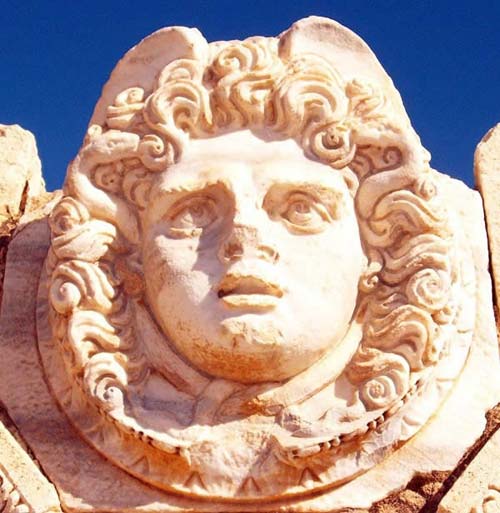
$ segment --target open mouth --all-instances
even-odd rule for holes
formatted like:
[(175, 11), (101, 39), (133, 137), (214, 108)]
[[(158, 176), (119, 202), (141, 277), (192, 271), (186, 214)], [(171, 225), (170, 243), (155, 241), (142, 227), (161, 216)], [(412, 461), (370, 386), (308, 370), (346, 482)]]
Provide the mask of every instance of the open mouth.
[(230, 274), (225, 276), (219, 285), (217, 292), (219, 298), (223, 301), (226, 306), (233, 308), (249, 307), (260, 309), (267, 309), (275, 307), (278, 301), (283, 295), (283, 291), (280, 286), (258, 277), (249, 275), (238, 275)]

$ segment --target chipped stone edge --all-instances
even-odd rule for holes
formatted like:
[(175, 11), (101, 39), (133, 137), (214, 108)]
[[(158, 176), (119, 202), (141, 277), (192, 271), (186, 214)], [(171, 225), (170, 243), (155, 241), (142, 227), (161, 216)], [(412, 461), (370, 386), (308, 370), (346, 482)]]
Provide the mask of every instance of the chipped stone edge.
[[(488, 249), (493, 292), (493, 300), (497, 326), (497, 334), (500, 344), (500, 314), (499, 310), (500, 294), (500, 267), (494, 263), (500, 262), (500, 198), (495, 197), (495, 191), (500, 191), (500, 146), (498, 152), (498, 156), (489, 156), (490, 145), (495, 143), (492, 139), (500, 140), (500, 122), (487, 132), (481, 140), (476, 149), (474, 156), (474, 173), (476, 185), (482, 199), (485, 224), (488, 242)], [(494, 427), (486, 430), (477, 449), (468, 462), (454, 478), (453, 484), (440, 499), (438, 505), (437, 513), (451, 513), (456, 511), (456, 497), (458, 493), (457, 488), (474, 480), (473, 473), (480, 471), (484, 463), (483, 459), (492, 451), (492, 444), (500, 438), (500, 423)], [(463, 498), (460, 511), (475, 513), (484, 512), (487, 502), (492, 502), (500, 506), (500, 481), (483, 486), (480, 479), (476, 476), (475, 483), (482, 488), (476, 491), (475, 500), (468, 496)], [(499, 169), (490, 169), (491, 165)], [(500, 410), (500, 401), (496, 408)], [(500, 466), (498, 472), (500, 478)], [(492, 236), (495, 232), (497, 237)]]
[[(42, 472), (35, 462), (31, 458), (27, 449), (23, 447), (0, 418), (0, 512), (5, 513), (58, 513), (62, 512), (60, 501), (55, 487)], [(4, 243), (6, 249), (4, 258), (8, 252), (8, 246), (23, 227), (40, 217), (45, 217), (60, 194), (52, 194), (52, 200), (39, 209), (25, 213), (12, 228)], [(3, 282), (0, 286), (0, 293), (2, 288)]]
[[(498, 151), (498, 155), (496, 165), (498, 168), (495, 173), (485, 168), (485, 160), (487, 161), (486, 165), (494, 165), (493, 159), (487, 155), (490, 149), (490, 145), (495, 143), (491, 139), (500, 139), (500, 123), (490, 129), (481, 140), (476, 149), (474, 156), (474, 173), (476, 185), (482, 198), (484, 209), (484, 214), (487, 230), (488, 242), (491, 267), (491, 273), (494, 286), (495, 295), (494, 300), (496, 306), (497, 322), (498, 320), (498, 310), (500, 298), (500, 268), (495, 268), (494, 261), (500, 262), (500, 198), (495, 198), (493, 192), (490, 191), (495, 184), (500, 192), (500, 145)], [(492, 234), (498, 234), (496, 238)]]
[(47, 479), (0, 420), (0, 508), (3, 513), (57, 513), (62, 512), (59, 499), (54, 486)]

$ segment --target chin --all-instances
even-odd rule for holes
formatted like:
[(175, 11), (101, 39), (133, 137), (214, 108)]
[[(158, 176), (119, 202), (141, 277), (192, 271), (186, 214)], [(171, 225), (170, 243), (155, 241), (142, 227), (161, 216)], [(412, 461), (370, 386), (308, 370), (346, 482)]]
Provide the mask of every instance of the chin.
[(302, 354), (304, 347), (302, 339), (294, 342), (285, 338), (278, 324), (269, 318), (263, 318), (256, 315), (246, 315), (236, 318), (227, 319), (221, 323), (222, 331), (222, 336), (218, 344), (220, 356), (209, 371), (224, 378), (242, 382), (282, 381), (298, 374), (321, 356), (315, 353)]

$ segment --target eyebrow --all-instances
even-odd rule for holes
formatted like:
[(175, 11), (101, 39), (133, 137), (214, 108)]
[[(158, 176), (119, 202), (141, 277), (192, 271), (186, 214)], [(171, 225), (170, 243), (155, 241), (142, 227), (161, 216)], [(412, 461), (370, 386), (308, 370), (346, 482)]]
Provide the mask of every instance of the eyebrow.
[[(211, 187), (219, 185), (224, 186), (227, 190), (231, 190), (230, 183), (222, 178), (207, 181), (201, 180), (195, 180), (174, 186), (168, 187), (159, 187), (157, 192), (160, 197), (168, 196), (174, 194), (196, 192)], [(320, 181), (300, 180), (282, 180), (276, 179), (276, 181), (270, 183), (268, 188), (277, 187), (299, 188), (306, 189), (314, 189), (318, 191), (330, 192), (336, 194), (343, 194), (340, 188), (334, 184), (326, 184)]]
[(184, 183), (177, 186), (165, 187), (159, 187), (157, 192), (159, 197), (169, 196), (181, 193), (187, 193), (199, 191), (211, 187), (218, 185), (222, 185), (226, 188), (229, 189), (227, 181), (223, 179), (219, 178), (218, 179), (206, 181), (202, 180), (195, 180)]
[(326, 192), (330, 192), (336, 194), (342, 194), (342, 190), (335, 184), (328, 183), (328, 184), (321, 181), (299, 180), (283, 180), (277, 180), (269, 186), (271, 187), (281, 187), (309, 189), (321, 190)]

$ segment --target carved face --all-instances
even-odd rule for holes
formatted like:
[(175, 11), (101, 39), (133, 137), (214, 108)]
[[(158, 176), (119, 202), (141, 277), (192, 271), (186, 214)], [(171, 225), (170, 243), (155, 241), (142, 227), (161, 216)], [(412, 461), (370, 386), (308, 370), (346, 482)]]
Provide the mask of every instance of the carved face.
[[(208, 44), (196, 30), (173, 27), (158, 31), (129, 52), (114, 71), (97, 106), (83, 146), (69, 169), (62, 199), (50, 214), (51, 246), (37, 300), (39, 351), (52, 392), (80, 434), (112, 462), (150, 485), (181, 496), (188, 510), (201, 510), (209, 499), (218, 509), (263, 511), (272, 503), (289, 510), (344, 509), (351, 504), (352, 490), (372, 477), (346, 483), (383, 460), (421, 428), (449, 394), (470, 352), (476, 309), (476, 259), (452, 205), (445, 200), (452, 186), (429, 167), (427, 154), (410, 126), (396, 89), (366, 45), (351, 32), (329, 20), (308, 17), (277, 38), (260, 38)], [(357, 186), (356, 212), (346, 183)], [(165, 504), (181, 504), (168, 495)], [(259, 137), (245, 129), (259, 127)]]
[(304, 370), (341, 341), (346, 332), (356, 305), (358, 281), (365, 262), (352, 200), (340, 173), (323, 164), (307, 159), (294, 140), (264, 141), (247, 130), (205, 139), (192, 140), (179, 163), (171, 167), (160, 176), (153, 190), (144, 220), (143, 260), (148, 299), (159, 324), (178, 350), (198, 368), (212, 375), (244, 382), (254, 382), (286, 379)]

